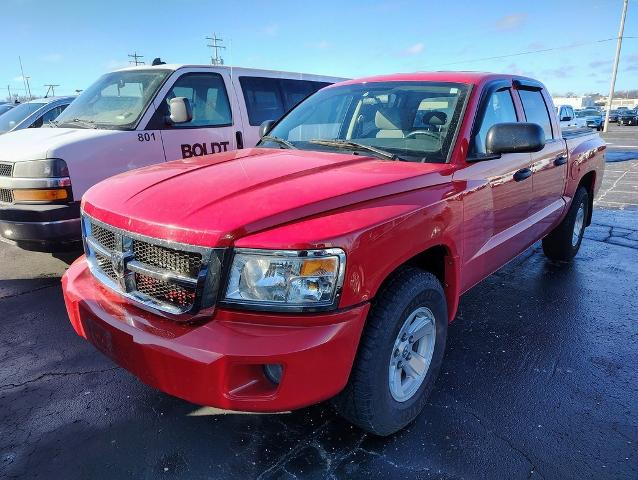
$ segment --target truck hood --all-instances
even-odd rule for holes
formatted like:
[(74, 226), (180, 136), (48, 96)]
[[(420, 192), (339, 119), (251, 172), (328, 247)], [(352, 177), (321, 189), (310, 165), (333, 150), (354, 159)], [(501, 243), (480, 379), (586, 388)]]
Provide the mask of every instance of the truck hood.
[(111, 135), (116, 135), (121, 131), (115, 130), (64, 128), (32, 128), (10, 132), (0, 136), (0, 161), (4, 162), (13, 163), (20, 161), (50, 158), (64, 158), (60, 150), (65, 146), (71, 143), (80, 142), (98, 137), (107, 137)]
[(237, 238), (293, 221), (375, 199), (440, 184), (450, 183), (453, 168), (448, 164), (429, 164), (382, 160), (360, 155), (294, 150), (280, 150), (255, 148), (155, 165), (118, 175), (93, 186), (83, 197), (83, 208), (86, 213), (108, 224), (144, 235), (203, 246), (230, 246)]

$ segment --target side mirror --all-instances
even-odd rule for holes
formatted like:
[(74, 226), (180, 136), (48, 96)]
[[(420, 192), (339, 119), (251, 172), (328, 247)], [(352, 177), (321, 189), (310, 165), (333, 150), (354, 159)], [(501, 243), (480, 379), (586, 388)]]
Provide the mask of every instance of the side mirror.
[(275, 122), (274, 120), (266, 120), (260, 125), (259, 130), (259, 136), (260, 138), (268, 134), (272, 128), (274, 126)]
[(486, 137), (486, 151), (490, 154), (521, 153), (536, 152), (542, 150), (545, 144), (545, 136), (543, 128), (539, 125), (534, 123), (529, 123), (518, 122), (514, 123), (502, 123), (493, 125), (489, 130)]
[(167, 124), (177, 124), (190, 122), (193, 118), (192, 108), (188, 99), (184, 97), (174, 97), (169, 102), (169, 116), (166, 118)]
[(572, 119), (572, 118), (568, 116), (565, 116), (560, 118), (560, 121), (571, 121)]

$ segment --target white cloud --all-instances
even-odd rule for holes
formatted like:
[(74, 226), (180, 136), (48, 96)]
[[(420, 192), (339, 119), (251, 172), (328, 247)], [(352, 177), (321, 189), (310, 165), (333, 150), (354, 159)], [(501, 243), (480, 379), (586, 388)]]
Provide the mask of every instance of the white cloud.
[(423, 51), (425, 47), (424, 44), (419, 42), (406, 48), (403, 53), (407, 55), (415, 55), (419, 54)]
[(496, 25), (497, 30), (510, 30), (515, 29), (521, 26), (527, 19), (528, 15), (525, 13), (515, 13), (504, 16), (497, 20)]
[(279, 32), (279, 25), (275, 24), (271, 24), (266, 26), (262, 29), (262, 33), (269, 36), (274, 36), (278, 34)]
[(42, 60), (46, 62), (53, 63), (61, 61), (63, 59), (63, 55), (59, 53), (51, 53), (42, 57)]

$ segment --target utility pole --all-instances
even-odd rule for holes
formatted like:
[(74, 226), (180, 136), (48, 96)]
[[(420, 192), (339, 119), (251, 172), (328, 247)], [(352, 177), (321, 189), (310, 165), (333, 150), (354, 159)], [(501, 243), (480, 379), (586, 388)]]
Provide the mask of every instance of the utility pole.
[(32, 100), (33, 98), (31, 93), (29, 79), (32, 77), (28, 76), (25, 76), (27, 77), (24, 77), (26, 81), (27, 88), (29, 100)]
[(54, 92), (55, 87), (59, 87), (61, 85), (57, 84), (45, 84), (44, 87), (47, 87), (47, 91), (45, 95), (45, 98), (47, 98), (50, 91), (52, 94), (52, 96), (55, 96), (55, 90)]
[(25, 77), (22, 63), (21, 58), (19, 55), (19, 60), (21, 72), (22, 77), (25, 89), (25, 95), (27, 95), (28, 93), (29, 99), (31, 99), (30, 89), (29, 88), (28, 81), (28, 77)]
[(127, 56), (131, 58), (134, 59), (129, 61), (130, 64), (134, 64), (136, 66), (145, 64), (145, 62), (138, 59), (140, 59), (144, 57), (142, 55), (138, 55), (137, 52), (134, 52), (134, 54), (130, 54)]
[(222, 45), (223, 39), (216, 36), (214, 32), (212, 37), (204, 37), (208, 40), (212, 43), (208, 43), (207, 46), (213, 50), (213, 55), (211, 58), (211, 64), (217, 66), (224, 65), (224, 61), (220, 54), (220, 50), (226, 49), (226, 47)]
[(619, 60), (622, 44), (625, 20), (628, 6), (628, 0), (624, 0), (619, 29), (618, 34), (615, 56), (613, 64), (611, 81), (609, 94), (606, 108), (606, 112), (603, 130), (603, 132), (607, 132), (608, 128), (610, 111), (612, 104)]
[(7, 85), (8, 93), (9, 97), (9, 101), (12, 102), (13, 100), (10, 88), (10, 85)]

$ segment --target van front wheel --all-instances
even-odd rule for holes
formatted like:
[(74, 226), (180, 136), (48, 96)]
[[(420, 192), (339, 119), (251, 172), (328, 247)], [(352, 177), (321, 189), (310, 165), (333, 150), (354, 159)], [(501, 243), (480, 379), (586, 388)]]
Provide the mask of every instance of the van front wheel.
[(447, 309), (444, 291), (438, 279), (432, 274), (413, 267), (404, 267), (393, 275), (379, 293), (373, 302), (348, 384), (334, 402), (339, 413), (354, 424), (371, 433), (384, 436), (394, 433), (412, 422), (422, 410), (433, 387), (442, 362), (447, 332)]

